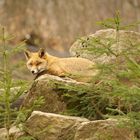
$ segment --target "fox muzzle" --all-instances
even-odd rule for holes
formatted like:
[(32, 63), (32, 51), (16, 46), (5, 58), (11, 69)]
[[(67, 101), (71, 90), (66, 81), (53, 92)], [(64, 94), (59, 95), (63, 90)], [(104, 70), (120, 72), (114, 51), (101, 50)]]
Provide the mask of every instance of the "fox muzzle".
[(38, 70), (31, 70), (32, 74), (37, 74), (38, 72)]

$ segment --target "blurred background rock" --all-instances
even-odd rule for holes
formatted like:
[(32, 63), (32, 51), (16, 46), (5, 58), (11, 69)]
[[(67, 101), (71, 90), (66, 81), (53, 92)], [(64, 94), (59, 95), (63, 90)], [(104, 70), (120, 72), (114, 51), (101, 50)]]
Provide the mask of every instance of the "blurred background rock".
[[(130, 23), (138, 20), (140, 16), (140, 0), (0, 0), (0, 23), (5, 26), (10, 34), (16, 36), (13, 42), (14, 44), (25, 38), (30, 39), (27, 43), (33, 46), (42, 47), (48, 48), (49, 51), (52, 51), (58, 55), (63, 56), (68, 56), (68, 50), (71, 45), (77, 38), (85, 35), (94, 33), (99, 28), (96, 24), (96, 22), (106, 18), (113, 17), (116, 10), (119, 10), (122, 18), (125, 23)], [(137, 26), (135, 30), (139, 31), (140, 27)]]
[[(36, 50), (40, 47), (46, 48), (51, 54), (64, 57), (69, 55), (69, 49), (73, 42), (78, 38), (82, 36), (94, 33), (97, 30), (102, 29), (95, 23), (106, 18), (113, 17), (117, 9), (120, 11), (121, 18), (123, 19), (123, 22), (128, 24), (132, 22), (138, 21), (140, 17), (140, 0), (0, 0), (0, 24), (6, 27), (7, 31), (15, 37), (11, 43), (14, 45), (18, 43), (26, 38), (27, 39), (26, 43), (28, 44), (28, 49), (32, 50)], [(140, 26), (136, 26), (133, 30), (138, 31), (140, 30)]]

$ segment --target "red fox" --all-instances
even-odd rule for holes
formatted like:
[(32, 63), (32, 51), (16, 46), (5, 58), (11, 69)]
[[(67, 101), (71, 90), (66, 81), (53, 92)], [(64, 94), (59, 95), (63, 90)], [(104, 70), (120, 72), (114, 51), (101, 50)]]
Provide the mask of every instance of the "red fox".
[(74, 79), (80, 82), (86, 82), (90, 81), (93, 77), (97, 75), (99, 71), (96, 66), (96, 64), (89, 60), (84, 58), (71, 57), (67, 58), (61, 58), (53, 56), (47, 53), (45, 53), (44, 49), (41, 49), (37, 52), (35, 52), (25, 51), (25, 55), (27, 60), (27, 68), (34, 74), (38, 74), (44, 71), (47, 71), (48, 74), (59, 76), (66, 76), (70, 78)]

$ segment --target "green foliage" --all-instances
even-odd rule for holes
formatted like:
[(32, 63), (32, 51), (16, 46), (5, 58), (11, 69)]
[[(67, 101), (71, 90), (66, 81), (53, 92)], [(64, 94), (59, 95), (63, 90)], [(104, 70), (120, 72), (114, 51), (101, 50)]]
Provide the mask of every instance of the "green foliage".
[(98, 24), (103, 27), (108, 28), (112, 28), (117, 30), (115, 31), (119, 31), (120, 29), (124, 29), (123, 26), (121, 27), (120, 28), (121, 20), (120, 16), (119, 11), (117, 11), (115, 17), (113, 18), (108, 18), (102, 21), (97, 22), (97, 24)]
[[(140, 105), (140, 55), (139, 57), (140, 51), (140, 42), (138, 43), (133, 42), (128, 38), (120, 38), (120, 29), (124, 29), (130, 26), (125, 24), (125, 26), (121, 25), (121, 21), (118, 12), (115, 17), (111, 19), (104, 20), (99, 24), (108, 28), (112, 28), (116, 30), (116, 38), (96, 37), (81, 38), (79, 41), (83, 46), (83, 49), (90, 54), (94, 54), (98, 58), (105, 54), (106, 56), (114, 58), (108, 63), (98, 64), (98, 68), (100, 69), (100, 74), (93, 78), (91, 85), (71, 86), (62, 85), (58, 87), (64, 92), (64, 98), (67, 102), (68, 110), (64, 113), (66, 114), (79, 116), (83, 116), (92, 120), (95, 119), (105, 119), (111, 117), (117, 116), (126, 117), (131, 120), (131, 124), (137, 128), (138, 128), (140, 124), (139, 117), (135, 117), (139, 115)], [(115, 45), (117, 49), (120, 48), (120, 43), (122, 40), (126, 47), (120, 50), (122, 51), (117, 51), (111, 46)]]
[(1, 56), (1, 65), (0, 76), (1, 74), (0, 82), (0, 86), (1, 90), (0, 95), (0, 105), (1, 103), (0, 112), (1, 112), (0, 115), (1, 123), (0, 125), (5, 127), (7, 131), (7, 140), (11, 139), (10, 138), (10, 136), (9, 131), (10, 127), (15, 120), (15, 115), (16, 117), (18, 113), (16, 108), (11, 108), (12, 103), (17, 100), (18, 97), (23, 94), (23, 93), (27, 87), (27, 82), (19, 80), (17, 80), (13, 79), (12, 74), (12, 70), (13, 68), (11, 64), (10, 65), (11, 60), (11, 56), (16, 52), (23, 50), (23, 44), (14, 48), (9, 48), (7, 44), (7, 40), (8, 41), (12, 38), (7, 35), (4, 26), (2, 29), (2, 33), (1, 40), (3, 44), (4, 45), (0, 48)]
[[(22, 130), (24, 127), (24, 123), (31, 113), (34, 109), (38, 107), (42, 104), (44, 103), (44, 101), (43, 97), (39, 97), (38, 99), (34, 101), (31, 107), (31, 108), (26, 109), (22, 107), (20, 109), (16, 107), (13, 107), (15, 101), (16, 102), (20, 97), (24, 97), (25, 91), (28, 88), (29, 84), (30, 83), (24, 80), (20, 80), (14, 77), (14, 74), (13, 74), (15, 70), (18, 71), (18, 67), (19, 69), (22, 64), (18, 64), (20, 63), (18, 61), (14, 62), (12, 62), (13, 58), (18, 53), (19, 53), (25, 49), (24, 41), (14, 47), (9, 45), (8, 42), (9, 41), (13, 38), (7, 34), (4, 27), (2, 27), (2, 35), (0, 38), (2, 46), (0, 48), (0, 61), (1, 59), (0, 66), (0, 127), (5, 127), (7, 132), (7, 140), (10, 140), (10, 135), (9, 131), (11, 126), (14, 124), (15, 124), (21, 128)], [(24, 137), (21, 139), (30, 139), (34, 139), (31, 137)]]
[(42, 105), (43, 105), (45, 101), (44, 102), (44, 98), (45, 97), (41, 96), (39, 97), (35, 100), (34, 101), (31, 106), (30, 108), (21, 107), (18, 111), (18, 115), (15, 122), (17, 125), (18, 126), (22, 129), (26, 129), (24, 126), (24, 122), (25, 122), (32, 112), (34, 110), (38, 108)]
[(138, 20), (137, 22), (126, 25), (122, 24), (122, 20), (120, 16), (120, 12), (118, 11), (116, 11), (115, 14), (114, 18), (108, 18), (102, 21), (98, 21), (97, 24), (98, 25), (99, 25), (103, 28), (111, 28), (116, 30), (116, 31), (129, 29), (132, 28), (136, 27), (139, 23), (140, 25), (140, 23)]

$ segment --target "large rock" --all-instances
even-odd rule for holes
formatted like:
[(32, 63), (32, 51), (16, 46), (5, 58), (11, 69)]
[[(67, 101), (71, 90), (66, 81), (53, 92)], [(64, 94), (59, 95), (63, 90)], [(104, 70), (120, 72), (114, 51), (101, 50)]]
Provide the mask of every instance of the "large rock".
[[(113, 60), (117, 57), (119, 56), (122, 51), (127, 51), (133, 49), (133, 51), (135, 50), (138, 44), (140, 44), (140, 33), (132, 31), (128, 31), (120, 30), (119, 33), (119, 40), (117, 39), (119, 43), (117, 43), (116, 38), (116, 34), (117, 36), (116, 30), (112, 29), (103, 29), (105, 30), (100, 30), (88, 36), (83, 37), (80, 39), (79, 39), (71, 46), (70, 51), (71, 56), (79, 57), (83, 57), (91, 60), (98, 63), (106, 63), (115, 62), (111, 60)], [(110, 53), (103, 53), (105, 52), (101, 51), (102, 54), (101, 55), (95, 51), (95, 47), (99, 51), (100, 48), (104, 48), (109, 46), (109, 43), (111, 43), (109, 50), (106, 50)], [(91, 54), (91, 50), (94, 50), (92, 52)], [(90, 45), (91, 44), (93, 45)], [(121, 59), (122, 61), (122, 58)]]
[(130, 140), (134, 139), (134, 132), (125, 125), (120, 125), (118, 120), (116, 119), (101, 120), (95, 121), (90, 121), (84, 118), (75, 117), (69, 116), (60, 115), (51, 113), (45, 113), (38, 111), (34, 111), (25, 124), (27, 133), (39, 140)]
[(74, 140), (130, 140), (134, 139), (134, 135), (133, 131), (132, 131), (128, 128), (126, 126), (122, 126), (122, 127), (119, 125), (117, 120), (113, 119), (109, 119), (107, 120), (103, 120), (93, 121), (85, 122), (81, 123), (79, 127), (77, 129)]
[(22, 107), (29, 108), (31, 108), (33, 104), (38, 98), (42, 96), (44, 99), (45, 100), (43, 105), (42, 105), (37, 109), (35, 110), (38, 110), (51, 113), (61, 113), (65, 111), (66, 109), (66, 104), (63, 99), (62, 94), (63, 96), (63, 90), (58, 89), (63, 85), (68, 86), (76, 86), (85, 85), (87, 86), (88, 84), (80, 82), (78, 82), (69, 78), (59, 78), (61, 77), (45, 74), (40, 76), (34, 81), (34, 82), (31, 87), (28, 93), (23, 102), (23, 103)]
[(82, 122), (84, 122), (88, 121), (87, 119), (83, 118), (76, 117), (66, 116), (55, 114), (49, 113), (45, 113), (38, 111), (34, 111), (29, 119), (27, 120), (26, 125), (26, 129), (28, 133), (39, 140), (73, 140), (74, 138), (77, 126)]

